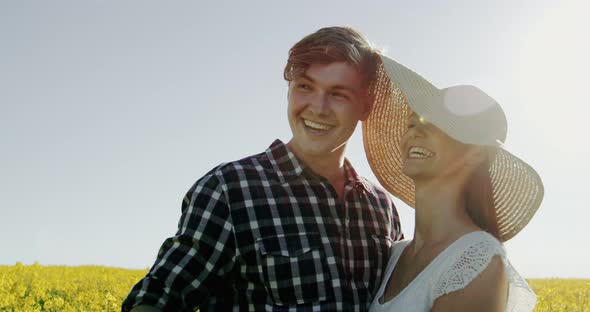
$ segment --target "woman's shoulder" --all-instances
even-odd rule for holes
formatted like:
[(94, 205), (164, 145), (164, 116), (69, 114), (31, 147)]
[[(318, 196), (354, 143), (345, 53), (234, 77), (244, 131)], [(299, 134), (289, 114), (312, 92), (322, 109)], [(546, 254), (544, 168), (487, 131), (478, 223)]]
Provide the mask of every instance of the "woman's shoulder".
[(434, 299), (461, 290), (462, 295), (471, 292), (476, 295), (479, 290), (486, 294), (493, 291), (493, 285), (500, 286), (507, 282), (510, 286), (510, 292), (507, 307), (521, 307), (523, 311), (532, 311), (536, 301), (535, 295), (526, 282), (515, 269), (507, 258), (506, 252), (501, 242), (488, 232), (478, 231), (464, 235), (451, 246), (452, 250), (439, 268), (439, 277), (434, 286)]
[(498, 255), (505, 259), (506, 255), (506, 252), (502, 243), (492, 235), (484, 231), (475, 231), (463, 235), (447, 248), (447, 262), (451, 261), (455, 261), (459, 258), (463, 258), (470, 259), (470, 261), (474, 261), (477, 259), (484, 259), (489, 260), (493, 255)]
[(466, 287), (489, 266), (495, 256), (499, 256), (499, 262), (502, 263), (506, 261), (506, 253), (504, 248), (501, 243), (495, 237), (488, 233), (483, 231), (477, 231), (463, 235), (459, 239), (449, 246), (445, 256), (440, 263), (438, 270), (438, 276), (440, 276), (435, 292), (437, 296), (443, 295)]
[[(433, 304), (433, 311), (448, 311), (452, 310), (471, 311), (487, 307), (486, 311), (494, 311), (503, 310), (507, 303), (509, 289), (508, 282), (504, 269), (503, 262), (499, 256), (495, 256), (472, 278), (466, 276), (464, 281), (455, 285), (447, 284), (447, 289), (438, 293)], [(460, 274), (452, 277), (461, 279), (470, 269), (464, 269)], [(448, 286), (456, 286), (452, 288)]]

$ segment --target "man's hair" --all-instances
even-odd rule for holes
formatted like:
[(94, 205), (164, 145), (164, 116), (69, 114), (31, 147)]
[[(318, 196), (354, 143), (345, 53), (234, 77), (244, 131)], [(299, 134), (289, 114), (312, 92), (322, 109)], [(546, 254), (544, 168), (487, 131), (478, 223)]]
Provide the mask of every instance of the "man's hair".
[(376, 77), (378, 62), (379, 51), (372, 47), (365, 37), (357, 31), (349, 27), (325, 27), (307, 36), (298, 42), (290, 49), (287, 63), (284, 70), (284, 79), (290, 81), (302, 74), (313, 64), (329, 64), (335, 62), (346, 62), (356, 67), (362, 77), (364, 86), (369, 87), (373, 85)]

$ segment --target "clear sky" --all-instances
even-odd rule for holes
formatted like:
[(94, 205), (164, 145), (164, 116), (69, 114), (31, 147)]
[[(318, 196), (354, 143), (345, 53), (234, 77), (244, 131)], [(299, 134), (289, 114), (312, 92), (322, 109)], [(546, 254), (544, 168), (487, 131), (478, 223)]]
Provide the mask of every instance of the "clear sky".
[[(299, 39), (323, 26), (348, 25), (361, 31), (388, 55), (420, 73), (441, 88), (457, 84), (475, 84), (502, 104), (509, 121), (507, 147), (535, 167), (544, 180), (546, 194), (542, 206), (527, 228), (506, 244), (511, 261), (524, 277), (590, 277), (589, 210), (586, 201), (590, 149), (585, 136), (590, 110), (586, 92), (590, 70), (589, 23), (587, 15), (590, 7), (585, 0), (419, 1), (104, 1), (57, 1), (0, 0), (0, 264), (29, 263), (76, 265), (90, 264), (131, 268), (151, 267), (161, 242), (176, 231), (182, 197), (192, 184), (215, 165), (263, 151), (276, 137), (288, 142), (291, 136), (286, 116), (286, 82), (281, 78), (288, 50)], [(360, 173), (375, 181), (363, 153), (360, 126), (348, 146), (348, 156)], [(413, 210), (397, 201), (405, 234), (411, 238), (414, 226)]]

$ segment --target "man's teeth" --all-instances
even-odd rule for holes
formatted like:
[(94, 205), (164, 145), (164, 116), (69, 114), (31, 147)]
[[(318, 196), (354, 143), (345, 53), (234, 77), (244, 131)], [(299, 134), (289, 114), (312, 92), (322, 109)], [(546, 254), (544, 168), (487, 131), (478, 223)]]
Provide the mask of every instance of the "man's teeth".
[(421, 147), (411, 147), (409, 151), (409, 157), (414, 158), (428, 158), (433, 156), (435, 154), (425, 148)]
[(317, 123), (307, 120), (304, 119), (304, 124), (308, 127), (318, 130), (329, 130), (333, 127), (326, 125)]

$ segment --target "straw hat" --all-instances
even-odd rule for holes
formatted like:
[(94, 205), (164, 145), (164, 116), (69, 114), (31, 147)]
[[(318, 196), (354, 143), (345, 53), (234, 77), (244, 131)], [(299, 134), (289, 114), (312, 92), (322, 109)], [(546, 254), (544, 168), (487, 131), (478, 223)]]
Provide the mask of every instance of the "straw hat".
[(415, 204), (415, 188), (413, 180), (402, 173), (401, 139), (407, 128), (407, 121), (412, 111), (423, 117), (454, 139), (464, 143), (497, 147), (497, 153), (490, 166), (491, 184), (501, 240), (506, 242), (524, 228), (540, 206), (544, 193), (542, 181), (536, 171), (526, 163), (506, 150), (502, 145), (505, 141), (507, 130), (507, 122), (503, 110), (496, 101), (474, 86), (456, 86), (444, 89), (438, 89), (418, 74), (389, 58), (382, 55), (375, 88), (375, 101), (370, 115), (363, 125), (363, 139), (368, 162), (379, 181), (387, 190), (413, 208)]

